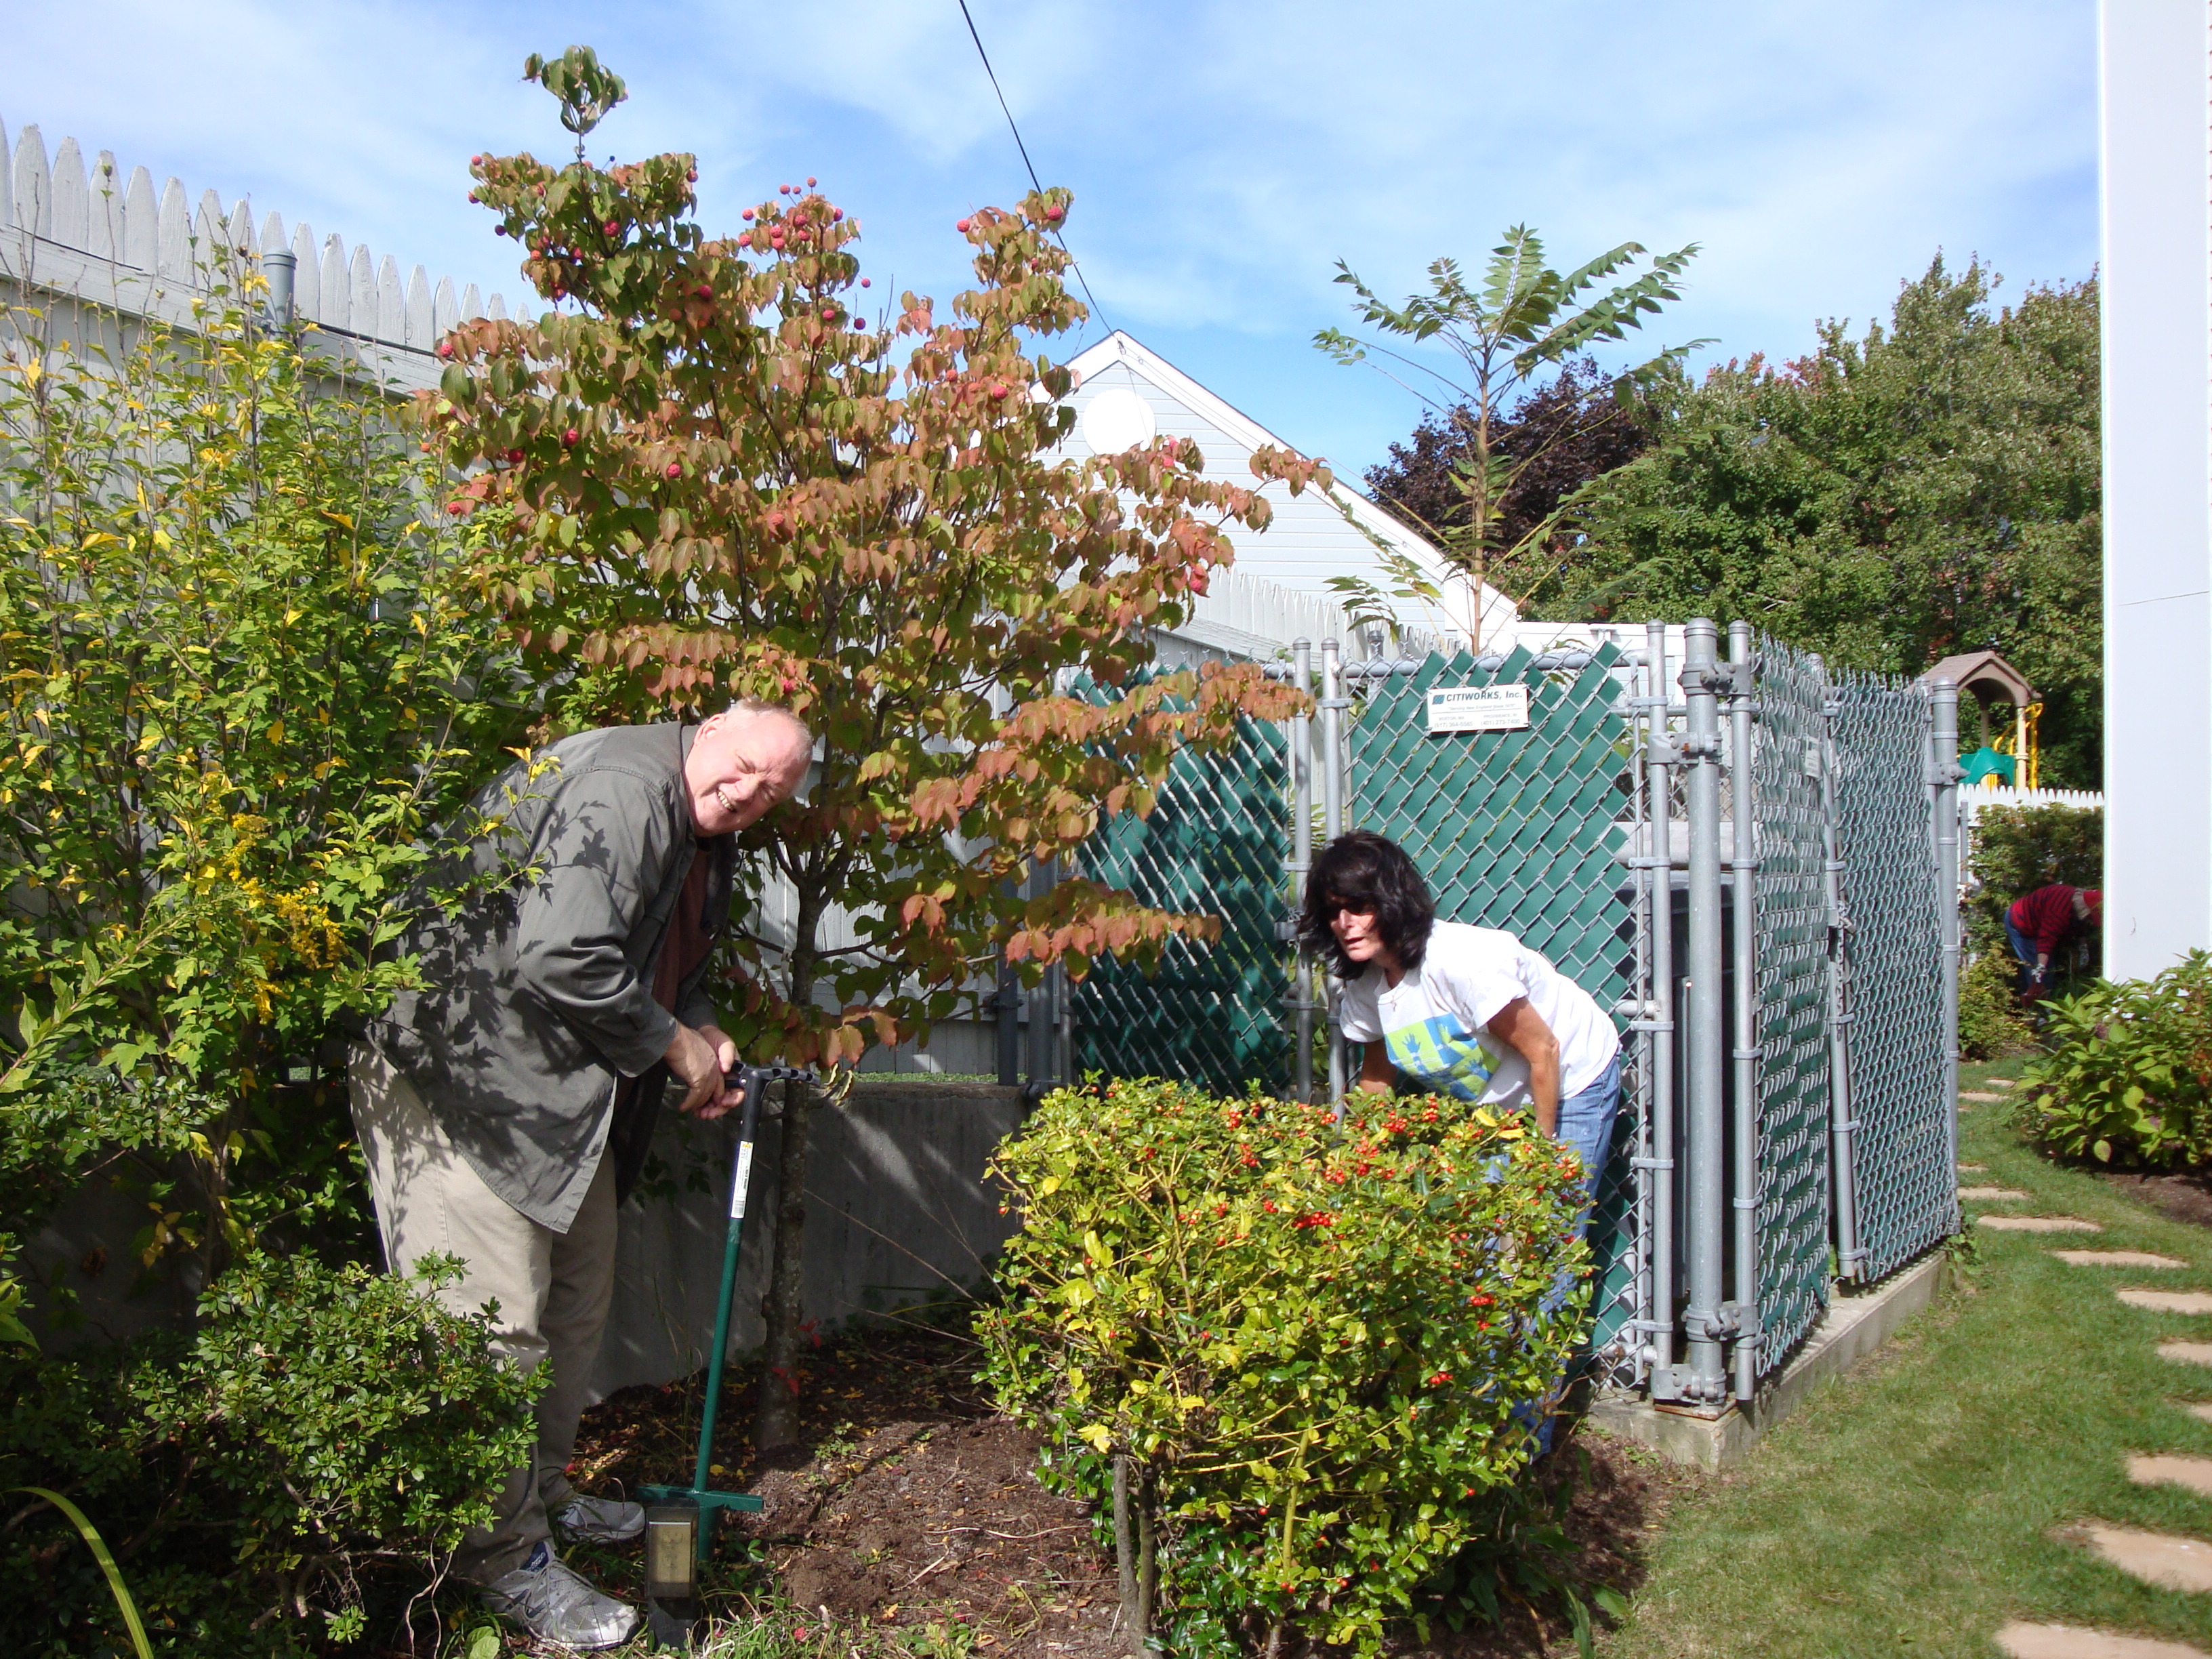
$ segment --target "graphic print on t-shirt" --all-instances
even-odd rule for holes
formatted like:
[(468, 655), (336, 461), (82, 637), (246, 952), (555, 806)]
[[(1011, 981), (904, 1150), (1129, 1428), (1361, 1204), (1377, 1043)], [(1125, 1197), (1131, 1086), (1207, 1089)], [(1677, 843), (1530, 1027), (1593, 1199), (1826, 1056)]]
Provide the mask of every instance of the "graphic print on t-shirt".
[(1388, 1052), (1395, 1066), (1427, 1088), (1471, 1102), (1480, 1101), (1498, 1063), (1498, 1055), (1468, 1034), (1455, 1018), (1433, 1015), (1423, 1021), (1389, 1030), (1384, 1035)]

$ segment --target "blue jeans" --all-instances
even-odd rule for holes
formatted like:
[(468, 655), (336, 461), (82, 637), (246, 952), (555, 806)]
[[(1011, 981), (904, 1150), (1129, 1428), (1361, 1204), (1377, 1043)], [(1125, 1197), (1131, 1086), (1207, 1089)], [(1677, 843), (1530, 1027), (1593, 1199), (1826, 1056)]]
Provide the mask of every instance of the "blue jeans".
[[(1585, 1237), (1598, 1183), (1609, 1157), (1621, 1091), (1620, 1057), (1616, 1055), (1604, 1071), (1582, 1091), (1560, 1101), (1557, 1129), (1557, 1140), (1575, 1150), (1582, 1165), (1582, 1200), (1571, 1233), (1577, 1240)], [(1549, 1409), (1563, 1388), (1566, 1375), (1564, 1370), (1546, 1401), (1521, 1408), (1524, 1413), (1543, 1413), (1534, 1427), (1540, 1455), (1551, 1449), (1554, 1419)], [(1540, 1306), (1546, 1316), (1555, 1314), (1563, 1307), (1575, 1286), (1576, 1274), (1563, 1272)]]
[(2035, 943), (2014, 923), (2008, 908), (2004, 920), (2005, 932), (2012, 951), (2021, 964), (2022, 970), (2016, 977), (2015, 990), (2025, 992), (2032, 983), (2036, 963), (2037, 949)]

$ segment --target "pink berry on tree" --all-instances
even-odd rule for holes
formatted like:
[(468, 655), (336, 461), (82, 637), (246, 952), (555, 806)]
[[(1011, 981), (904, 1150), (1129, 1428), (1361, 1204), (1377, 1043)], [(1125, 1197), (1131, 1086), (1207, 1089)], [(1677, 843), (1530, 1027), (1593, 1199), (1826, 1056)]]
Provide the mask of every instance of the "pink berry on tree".
[(963, 234), (969, 231), (972, 222), (968, 218), (963, 217), (956, 222), (956, 230)]
[(672, 480), (679, 477), (682, 471), (680, 464), (672, 462), (665, 467), (665, 476)]
[(580, 434), (576, 428), (569, 428), (563, 432), (562, 439), (562, 445), (567, 447), (573, 447), (580, 442)]

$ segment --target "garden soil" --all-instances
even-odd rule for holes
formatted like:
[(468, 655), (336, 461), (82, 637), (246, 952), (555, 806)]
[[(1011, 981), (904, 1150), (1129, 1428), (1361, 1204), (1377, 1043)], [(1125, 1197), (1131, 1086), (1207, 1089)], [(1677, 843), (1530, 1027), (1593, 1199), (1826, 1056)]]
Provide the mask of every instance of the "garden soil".
[[(956, 1322), (950, 1328), (877, 1328), (818, 1345), (799, 1377), (803, 1444), (763, 1465), (746, 1444), (757, 1376), (738, 1374), (718, 1415), (716, 1485), (762, 1495), (764, 1510), (739, 1521), (745, 1543), (725, 1530), (717, 1559), (755, 1559), (723, 1582), (736, 1598), (776, 1602), (848, 1627), (865, 1625), (895, 1643), (957, 1628), (977, 1654), (1054, 1659), (1121, 1659), (1130, 1650), (1121, 1631), (1115, 1571), (1086, 1505), (1048, 1492), (1036, 1476), (1037, 1436), (995, 1413), (973, 1379), (977, 1349)], [(1590, 1435), (1574, 1437), (1542, 1478), (1576, 1479), (1565, 1528), (1577, 1552), (1574, 1576), (1630, 1593), (1642, 1579), (1645, 1551), (1669, 1502), (1698, 1480), (1640, 1450)], [(687, 1480), (695, 1450), (699, 1379), (625, 1390), (586, 1414), (573, 1474), (583, 1490), (611, 1494), (643, 1480)], [(1393, 1650), (1470, 1659), (1516, 1659), (1574, 1650), (1561, 1610), (1518, 1606), (1504, 1626), (1454, 1633), (1437, 1626), (1425, 1643), (1407, 1630)], [(594, 1576), (615, 1594), (636, 1594), (635, 1552), (592, 1553)]]
[(2166, 1174), (2098, 1171), (2106, 1182), (2174, 1219), (2212, 1228), (2212, 1170), (2198, 1169)]

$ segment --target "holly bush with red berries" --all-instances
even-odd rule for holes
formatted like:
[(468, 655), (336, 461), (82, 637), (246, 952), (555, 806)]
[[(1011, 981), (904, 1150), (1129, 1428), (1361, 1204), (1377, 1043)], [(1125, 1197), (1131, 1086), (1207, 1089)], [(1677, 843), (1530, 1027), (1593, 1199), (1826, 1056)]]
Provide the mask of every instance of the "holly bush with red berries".
[[(1073, 377), (1043, 349), (1085, 315), (1064, 284), (1066, 192), (1051, 190), (959, 219), (976, 283), (944, 307), (913, 292), (880, 301), (862, 268), (860, 222), (808, 180), (781, 186), (718, 236), (696, 222), (692, 156), (553, 165), (526, 155), (474, 158), (475, 194), (525, 252), (524, 270), (553, 308), (532, 322), (475, 319), (440, 346), (452, 360), (427, 411), (467, 483), (449, 506), (497, 526), (500, 551), (483, 577), (537, 664), (565, 675), (558, 718), (568, 726), (666, 717), (745, 696), (789, 703), (820, 739), (806, 796), (757, 827), (751, 842), (790, 888), (792, 930), (775, 946), (751, 938), (725, 1027), (757, 1055), (842, 1064), (961, 1011), (1002, 951), (1033, 973), (1060, 959), (1079, 975), (1099, 951), (1155, 952), (1170, 934), (1209, 935), (1212, 919), (1161, 912), (1085, 880), (1022, 900), (1011, 879), (1069, 853), (1114, 813), (1146, 811), (1180, 744), (1229, 740), (1240, 714), (1280, 719), (1295, 698), (1249, 665), (1132, 681), (1152, 655), (1146, 629), (1176, 623), (1232, 550), (1224, 527), (1267, 523), (1266, 482), (1325, 485), (1327, 469), (1287, 453), (1262, 451), (1249, 488), (1206, 479), (1196, 448), (1172, 439), (1084, 461), (1060, 455)], [(808, 1108), (787, 1115), (767, 1363), (790, 1370)], [(620, 84), (575, 48), (552, 64), (532, 60), (579, 137), (621, 96)], [(1121, 693), (1097, 703), (1061, 693), (1077, 672)], [(792, 1425), (771, 1389), (760, 1433), (771, 1444)], [(826, 927), (842, 915), (857, 939), (832, 949)]]
[(1527, 1408), (1553, 1388), (1583, 1329), (1582, 1289), (1551, 1315), (1540, 1304), (1562, 1273), (1583, 1273), (1589, 1255), (1569, 1229), (1579, 1200), (1576, 1158), (1517, 1114), (1443, 1099), (1353, 1096), (1340, 1123), (1325, 1108), (1263, 1099), (1220, 1100), (1175, 1084), (1146, 1081), (1054, 1094), (994, 1164), (1022, 1223), (998, 1270), (1006, 1298), (981, 1317), (989, 1378), (1005, 1409), (1046, 1431), (1048, 1467), (1069, 1488), (1101, 1498), (1120, 1459), (1136, 1537), (1156, 1549), (1172, 1652), (1218, 1650), (1295, 1632), (1372, 1653), (1389, 1621), (1415, 1610), (1414, 1593), (1479, 1534), (1487, 1496), (1516, 1475), (1532, 1451)]

